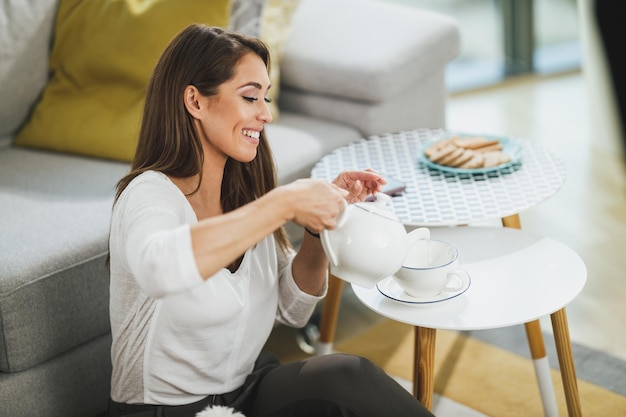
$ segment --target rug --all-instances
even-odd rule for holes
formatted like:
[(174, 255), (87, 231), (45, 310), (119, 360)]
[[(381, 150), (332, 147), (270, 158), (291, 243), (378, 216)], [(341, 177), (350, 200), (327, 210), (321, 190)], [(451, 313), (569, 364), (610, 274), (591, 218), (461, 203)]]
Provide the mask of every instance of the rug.
[[(523, 327), (520, 328), (499, 329), (497, 331), (465, 333), (446, 331), (437, 331), (435, 366), (435, 392), (441, 397), (448, 398), (490, 417), (515, 417), (544, 416), (532, 362), (527, 356), (513, 350), (528, 350)], [(588, 348), (573, 344), (573, 352), (577, 373), (582, 412), (584, 416), (626, 417), (626, 366), (624, 362)], [(393, 321), (385, 320), (361, 334), (335, 345), (335, 350), (367, 357), (392, 375), (412, 382), (413, 342), (413, 327)], [(568, 415), (559, 371), (553, 368), (552, 374), (560, 416)], [(486, 340), (512, 339), (516, 349), (505, 348)], [(551, 350), (551, 335), (545, 335), (547, 351)], [(558, 363), (554, 358), (550, 358), (551, 365)], [(584, 354), (589, 350), (593, 354)]]

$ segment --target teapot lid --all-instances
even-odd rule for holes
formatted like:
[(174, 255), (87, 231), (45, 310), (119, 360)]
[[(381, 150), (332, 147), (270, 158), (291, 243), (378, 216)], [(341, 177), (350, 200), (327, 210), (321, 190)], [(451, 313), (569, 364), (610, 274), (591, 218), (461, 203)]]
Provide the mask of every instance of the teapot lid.
[(375, 195), (375, 200), (371, 201), (355, 203), (354, 206), (355, 206), (366, 211), (383, 217), (393, 221), (399, 221), (396, 215), (386, 206), (389, 201), (391, 201), (391, 197), (386, 194), (380, 192)]

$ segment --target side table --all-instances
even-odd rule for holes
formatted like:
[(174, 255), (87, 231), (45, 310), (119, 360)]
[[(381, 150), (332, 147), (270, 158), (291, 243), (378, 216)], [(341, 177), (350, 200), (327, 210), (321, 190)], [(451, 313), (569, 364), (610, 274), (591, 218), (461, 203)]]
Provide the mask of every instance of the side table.
[[(458, 246), (461, 255), (460, 266), (470, 274), (471, 284), (467, 291), (455, 298), (430, 305), (411, 305), (393, 300), (383, 295), (377, 288), (368, 289), (355, 285), (351, 286), (359, 300), (372, 310), (386, 317), (415, 326), (414, 394), (427, 407), (431, 408), (434, 385), (434, 358), (436, 329), (460, 331), (490, 329), (530, 322), (550, 314), (569, 415), (580, 416), (581, 411), (566, 314), (565, 306), (579, 294), (585, 284), (587, 275), (585, 265), (578, 255), (568, 247), (552, 239), (509, 228), (489, 227), (460, 227), (456, 228), (431, 228), (432, 238), (449, 241)], [(558, 415), (556, 408), (544, 403), (544, 409), (547, 415)], [(551, 378), (539, 372), (537, 378)]]
[[(323, 157), (313, 168), (311, 177), (333, 180), (341, 170), (352, 169), (373, 168), (388, 177), (394, 177), (406, 182), (407, 187), (403, 194), (392, 199), (391, 208), (405, 225), (426, 227), (463, 225), (486, 220), (501, 219), (503, 226), (521, 229), (519, 213), (549, 198), (559, 190), (565, 181), (565, 169), (563, 163), (546, 148), (525, 139), (516, 139), (522, 149), (522, 164), (503, 170), (484, 174), (462, 175), (429, 169), (417, 159), (422, 146), (428, 142), (448, 136), (450, 132), (440, 129), (420, 129), (370, 137), (339, 148)], [(535, 362), (543, 402), (548, 416), (556, 406), (551, 380), (538, 376), (550, 374), (539, 319), (524, 323), (532, 355)], [(325, 354), (331, 352), (335, 333), (343, 282), (330, 274), (328, 294), (324, 301), (320, 326), (320, 334), (315, 354)]]

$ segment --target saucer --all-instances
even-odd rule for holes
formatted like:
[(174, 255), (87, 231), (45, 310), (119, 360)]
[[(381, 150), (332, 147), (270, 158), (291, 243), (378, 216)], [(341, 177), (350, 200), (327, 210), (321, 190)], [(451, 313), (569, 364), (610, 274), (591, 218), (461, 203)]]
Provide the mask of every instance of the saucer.
[(393, 276), (389, 276), (378, 282), (376, 286), (379, 292), (383, 295), (395, 301), (414, 306), (430, 305), (451, 299), (457, 297), (467, 291), (471, 284), (471, 279), (468, 273), (467, 278), (461, 276), (462, 282), (462, 287), (458, 290), (449, 292), (445, 291), (437, 295), (428, 297), (419, 298), (411, 296), (405, 292), (403, 288), (394, 280)]

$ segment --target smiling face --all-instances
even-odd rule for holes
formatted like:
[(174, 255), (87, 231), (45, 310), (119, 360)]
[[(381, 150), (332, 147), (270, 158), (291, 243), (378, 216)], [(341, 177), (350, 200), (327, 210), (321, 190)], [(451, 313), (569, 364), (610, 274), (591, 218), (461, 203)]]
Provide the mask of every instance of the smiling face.
[(267, 69), (262, 59), (253, 53), (247, 53), (236, 65), (233, 77), (219, 86), (217, 95), (202, 96), (194, 86), (188, 86), (185, 90), (185, 105), (194, 119), (195, 128), (203, 144), (206, 159), (218, 158), (224, 161), (229, 157), (241, 162), (249, 162), (256, 157), (260, 134), (266, 124), (273, 120), (268, 106), (267, 97), (270, 82)]

